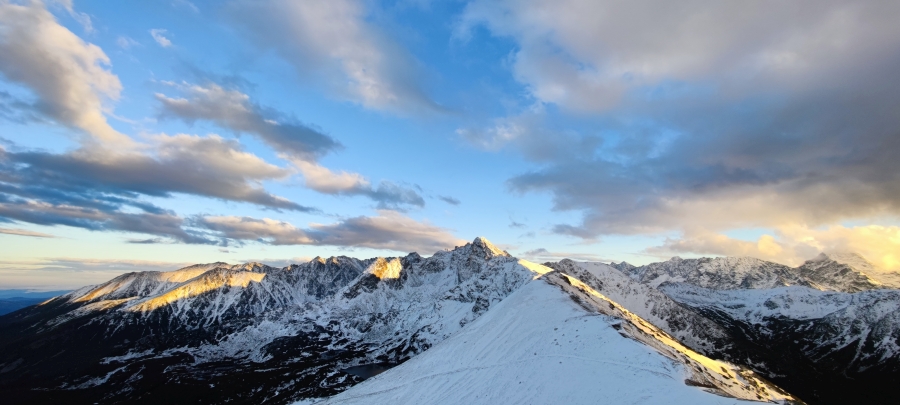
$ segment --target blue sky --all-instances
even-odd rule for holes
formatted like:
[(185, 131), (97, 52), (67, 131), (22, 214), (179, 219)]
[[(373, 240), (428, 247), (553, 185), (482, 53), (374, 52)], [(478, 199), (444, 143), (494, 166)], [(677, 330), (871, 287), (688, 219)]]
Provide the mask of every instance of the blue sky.
[(855, 250), (886, 269), (900, 269), (900, 169), (895, 161), (900, 125), (900, 29), (894, 23), (900, 12), (897, 2), (762, 2), (750, 4), (565, 1), (199, 1), (147, 2), (57, 1), (0, 1), (0, 288), (68, 288), (105, 280), (123, 271), (171, 269), (188, 263), (259, 261), (280, 265), (317, 256), (345, 255), (368, 257), (417, 251), (425, 255), (484, 236), (518, 256), (540, 261), (570, 258), (645, 263), (675, 256), (741, 255), (794, 264), (823, 251)]

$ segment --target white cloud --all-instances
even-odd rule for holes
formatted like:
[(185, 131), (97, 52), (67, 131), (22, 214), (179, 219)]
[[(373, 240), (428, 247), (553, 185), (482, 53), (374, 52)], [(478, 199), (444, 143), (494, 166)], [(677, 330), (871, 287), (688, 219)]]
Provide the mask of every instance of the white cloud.
[(293, 163), (299, 169), (303, 176), (307, 187), (322, 193), (331, 194), (337, 194), (348, 191), (370, 187), (370, 183), (361, 174), (343, 171), (337, 173), (315, 163), (299, 160), (294, 160)]
[(153, 39), (163, 48), (167, 48), (172, 46), (171, 40), (166, 37), (168, 31), (165, 29), (150, 29), (149, 32)]
[(711, 232), (696, 230), (688, 232), (680, 238), (667, 240), (665, 244), (647, 249), (648, 253), (664, 256), (683, 253), (706, 254), (729, 256), (749, 256), (796, 266), (822, 252), (851, 252), (860, 254), (877, 266), (885, 270), (900, 271), (900, 227), (872, 225), (850, 227), (838, 225), (820, 228), (812, 228), (802, 225), (787, 225), (778, 227), (774, 235), (764, 234), (755, 241), (742, 240)]
[(421, 91), (414, 60), (374, 25), (367, 21), (368, 14), (364, 2), (356, 0), (320, 0), (302, 1), (272, 0), (268, 1), (235, 1), (231, 3), (231, 13), (235, 22), (240, 26), (263, 48), (273, 48), (296, 67), (302, 75), (320, 78), (340, 97), (359, 103), (368, 108), (404, 112), (440, 109)]
[(119, 36), (116, 41), (116, 44), (121, 48), (126, 50), (141, 44), (132, 38), (125, 36)]
[(121, 89), (119, 79), (107, 68), (111, 61), (100, 48), (84, 41), (57, 22), (53, 15), (46, 10), (41, 2), (36, 1), (23, 5), (6, 2), (0, 3), (0, 24), (4, 25), (0, 33), (0, 71), (6, 79), (27, 86), (39, 99), (31, 108), (63, 125), (80, 129), (100, 141), (123, 145), (129, 144), (131, 140), (111, 127), (104, 116), (105, 102), (118, 99)]

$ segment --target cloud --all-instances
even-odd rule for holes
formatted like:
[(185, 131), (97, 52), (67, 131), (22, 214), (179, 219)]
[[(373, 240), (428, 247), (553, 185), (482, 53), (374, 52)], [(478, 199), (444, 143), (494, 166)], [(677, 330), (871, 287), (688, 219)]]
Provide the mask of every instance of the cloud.
[(310, 262), (313, 258), (311, 257), (301, 256), (287, 259), (281, 258), (250, 258), (237, 261), (242, 263), (251, 262), (256, 262), (265, 264), (273, 267), (280, 268), (287, 267), (293, 264), (302, 264)]
[(849, 3), (837, 0), (782, 3), (720, 3), (699, 1), (676, 5), (661, 1), (599, 2), (588, 0), (473, 1), (467, 5), (456, 31), (463, 38), (474, 26), (483, 25), (496, 35), (512, 38), (520, 45), (513, 56), (513, 70), (518, 80), (528, 84), (530, 92), (540, 100), (582, 111), (602, 111), (615, 106), (623, 99), (642, 89), (667, 90), (654, 87), (671, 82), (688, 84), (687, 89), (670, 89), (690, 92), (693, 84), (713, 82), (724, 92), (757, 92), (759, 87), (788, 86), (792, 89), (817, 88), (833, 74), (864, 65), (870, 61), (888, 59), (880, 52), (897, 44), (900, 30), (893, 21), (899, 6), (889, 2)]
[(183, 229), (184, 221), (172, 213), (154, 213), (148, 212), (130, 213), (115, 209), (104, 210), (96, 208), (80, 207), (14, 198), (10, 201), (0, 202), (0, 219), (8, 221), (12, 220), (42, 225), (63, 225), (98, 231), (113, 231), (142, 233), (156, 235), (174, 239), (184, 243), (212, 244), (217, 242), (196, 232)]
[(295, 120), (287, 119), (285, 115), (273, 109), (260, 106), (251, 102), (249, 96), (237, 90), (227, 89), (213, 83), (205, 85), (179, 85), (187, 94), (188, 98), (171, 98), (161, 94), (156, 95), (162, 106), (162, 116), (176, 117), (190, 123), (199, 120), (208, 120), (239, 133), (245, 133), (258, 137), (291, 162), (303, 176), (306, 187), (325, 194), (354, 196), (365, 196), (377, 202), (379, 208), (395, 209), (405, 205), (424, 206), (424, 199), (415, 190), (384, 180), (376, 188), (361, 174), (343, 171), (335, 172), (316, 163), (317, 158), (342, 147), (338, 141), (316, 129)]
[(0, 288), (25, 288), (45, 291), (50, 290), (65, 290), (78, 288), (86, 285), (103, 283), (120, 274), (141, 271), (170, 271), (185, 267), (193, 263), (135, 260), (82, 258), (66, 257), (48, 257), (25, 261), (9, 260), (0, 260)]
[(851, 252), (858, 253), (883, 269), (896, 271), (900, 269), (900, 227), (875, 225), (846, 227), (838, 225), (821, 228), (814, 228), (798, 225), (778, 227), (774, 235), (764, 234), (755, 241), (737, 239), (721, 234), (697, 230), (686, 233), (677, 239), (667, 239), (663, 245), (646, 249), (647, 253), (659, 256), (688, 253), (706, 255), (733, 256), (748, 256), (796, 266), (822, 252)]
[(216, 84), (211, 83), (204, 86), (196, 85), (184, 85), (179, 87), (186, 93), (188, 98), (171, 98), (161, 94), (156, 94), (156, 98), (162, 105), (162, 117), (175, 117), (190, 123), (199, 120), (208, 120), (228, 129), (257, 136), (276, 150), (306, 160), (312, 160), (342, 147), (338, 141), (316, 129), (302, 123), (287, 118), (273, 109), (267, 109), (250, 102), (249, 96), (236, 90), (226, 89)]
[(15, 221), (46, 225), (62, 225), (101, 231), (118, 231), (144, 233), (187, 243), (218, 243), (218, 239), (211, 238), (201, 230), (188, 229), (182, 217), (147, 202), (142, 197), (170, 197), (178, 193), (250, 203), (278, 210), (313, 212), (317, 210), (269, 193), (261, 185), (261, 181), (282, 179), (291, 174), (289, 170), (272, 165), (241, 149), (238, 143), (217, 136), (157, 135), (149, 138), (151, 142), (140, 152), (84, 148), (61, 154), (33, 151), (9, 152), (0, 147), (0, 221)]
[(332, 224), (312, 224), (306, 229), (298, 228), (289, 223), (266, 218), (261, 219), (232, 216), (209, 216), (196, 219), (198, 225), (220, 233), (225, 238), (240, 241), (257, 241), (274, 245), (317, 245), (353, 247), (363, 247), (392, 250), (400, 252), (410, 252), (414, 251), (426, 254), (464, 244), (465, 242), (455, 237), (446, 229), (412, 219), (394, 211), (381, 210), (377, 216), (372, 217), (360, 216), (351, 218)]
[(462, 39), (477, 26), (484, 26), (493, 34), (516, 42), (511, 59), (512, 73), (527, 93), (522, 111), (478, 128), (462, 129), (460, 134), (482, 148), (514, 148), (537, 165), (507, 181), (514, 193), (550, 193), (556, 210), (584, 212), (581, 223), (556, 225), (555, 232), (588, 239), (607, 234), (653, 234), (700, 229), (715, 235), (730, 229), (832, 226), (850, 220), (874, 220), (900, 217), (900, 162), (892, 154), (900, 145), (900, 29), (895, 20), (900, 4), (888, 2), (850, 3), (839, 1), (779, 3), (721, 3), (693, 2), (676, 6), (664, 1), (600, 2), (574, 0), (555, 2), (534, 0), (522, 2), (472, 2), (467, 5), (456, 34)]
[(121, 89), (120, 79), (108, 70), (109, 58), (99, 47), (84, 41), (57, 22), (41, 1), (32, 1), (23, 6), (5, 1), (0, 4), (0, 23), (4, 27), (0, 32), (0, 72), (7, 80), (21, 84), (29, 88), (38, 99), (29, 108), (65, 126), (79, 129), (100, 141), (122, 145), (129, 145), (131, 140), (111, 127), (104, 116), (106, 102), (118, 99)]
[(171, 40), (166, 37), (167, 31), (166, 29), (150, 29), (149, 32), (153, 39), (163, 48), (167, 48), (172, 46)]
[(116, 41), (116, 44), (121, 48), (127, 50), (135, 46), (141, 45), (134, 39), (127, 36), (119, 36)]
[(171, 3), (174, 8), (179, 8), (188, 10), (194, 13), (199, 13), (200, 11), (196, 5), (190, 1), (186, 0), (175, 0), (171, 2)]
[(55, 3), (63, 7), (73, 19), (81, 25), (86, 33), (92, 33), (94, 30), (91, 18), (88, 14), (84, 13), (77, 12), (74, 10), (74, 6), (72, 0), (51, 0), (52, 3)]
[(551, 252), (544, 248), (537, 248), (539, 249), (530, 250), (523, 253), (519, 256), (534, 262), (539, 263), (550, 261), (558, 261), (564, 259), (569, 259), (579, 261), (604, 262), (610, 262), (612, 261), (593, 254), (584, 253), (564, 252)]
[(445, 196), (441, 195), (437, 198), (451, 205), (457, 206), (461, 204), (460, 200), (451, 196)]
[(401, 112), (432, 111), (441, 109), (422, 92), (415, 60), (368, 20), (368, 15), (363, 2), (354, 0), (321, 0), (298, 2), (283, 0), (266, 1), (232, 1), (229, 8), (233, 22), (263, 49), (273, 49), (294, 66), (303, 77), (321, 79), (337, 96), (360, 104), (371, 109)]
[(55, 236), (48, 234), (21, 229), (11, 228), (0, 228), (0, 234), (5, 234), (12, 235), (33, 237), (48, 238), (54, 238)]
[(294, 159), (294, 164), (304, 176), (306, 186), (312, 189), (325, 194), (354, 196), (358, 195), (365, 196), (377, 202), (380, 209), (397, 209), (409, 205), (421, 207), (425, 205), (424, 198), (414, 190), (389, 181), (381, 181), (377, 187), (373, 187), (367, 179), (358, 173), (352, 173), (343, 171), (336, 173), (318, 164)]
[[(250, 203), (272, 208), (308, 212), (316, 210), (268, 193), (259, 183), (265, 180), (283, 179), (290, 174), (288, 170), (268, 163), (253, 154), (244, 151), (237, 142), (213, 135), (205, 137), (181, 134), (151, 136), (148, 153), (118, 152), (102, 149), (81, 149), (62, 154), (29, 151), (0, 153), (0, 160), (9, 182), (18, 185), (9, 191), (28, 198), (54, 198), (50, 190), (74, 195), (109, 194), (131, 198), (135, 195), (170, 197), (174, 192)], [(85, 200), (97, 200), (96, 195)]]

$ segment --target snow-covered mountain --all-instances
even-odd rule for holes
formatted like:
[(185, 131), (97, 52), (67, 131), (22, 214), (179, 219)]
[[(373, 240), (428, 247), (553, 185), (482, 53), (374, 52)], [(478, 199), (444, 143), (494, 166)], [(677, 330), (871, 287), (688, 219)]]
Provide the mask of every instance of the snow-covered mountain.
[(612, 265), (633, 280), (655, 288), (683, 306), (716, 323), (728, 333), (733, 344), (723, 356), (732, 360), (744, 358), (743, 363), (808, 401), (819, 403), (844, 403), (863, 400), (873, 403), (894, 403), (900, 396), (893, 391), (900, 381), (900, 294), (895, 280), (898, 274), (882, 271), (857, 254), (823, 254), (794, 268), (750, 258), (678, 259), (637, 267), (622, 263)]
[(854, 292), (885, 288), (900, 289), (900, 273), (885, 271), (874, 265), (861, 256), (855, 253), (823, 253), (815, 258), (807, 261), (796, 269), (799, 276), (808, 282), (811, 287), (822, 290)]
[(540, 277), (520, 288), (468, 326), (419, 356), (326, 400), (320, 404), (461, 404), (591, 404), (595, 403), (698, 404), (738, 404), (753, 400), (783, 403), (792, 400), (790, 396), (743, 368), (704, 357), (680, 345), (664, 333), (575, 278), (535, 267)]
[(665, 294), (652, 287), (636, 282), (609, 265), (592, 262), (577, 262), (567, 259), (558, 262), (544, 264), (566, 274), (575, 277), (605, 296), (629, 309), (633, 313), (657, 326), (690, 348), (706, 355), (721, 358), (725, 357), (732, 345), (732, 338), (725, 328), (704, 317), (689, 307), (680, 304)]
[[(568, 381), (594, 381), (591, 392), (608, 391), (611, 399), (633, 394), (636, 402), (651, 402), (664, 392), (692, 403), (723, 399), (710, 393), (751, 400), (792, 401), (792, 397), (743, 366), (709, 358), (699, 353), (717, 353), (710, 346), (727, 345), (725, 330), (634, 281), (624, 288), (610, 286), (627, 280), (610, 268), (557, 270), (515, 258), (479, 237), (473, 243), (426, 258), (414, 253), (404, 257), (361, 260), (343, 257), (322, 259), (278, 269), (256, 263), (199, 265), (171, 272), (128, 273), (101, 285), (85, 288), (0, 318), (0, 390), (15, 402), (118, 403), (211, 403), (228, 402), (279, 403), (336, 395), (382, 369), (391, 369), (367, 386), (395, 374), (404, 379), (413, 359), (444, 365), (471, 363), (471, 378), (478, 378), (478, 366), (504, 352), (511, 356), (540, 355), (563, 365), (581, 364), (568, 372)], [(585, 323), (584, 335), (551, 337), (543, 324), (575, 324), (579, 319)], [(645, 384), (634, 383), (627, 390), (604, 377), (629, 374), (653, 377)], [(497, 377), (495, 390), (518, 390), (519, 381)], [(523, 338), (503, 332), (516, 326), (521, 334), (540, 327), (544, 334)], [(560, 399), (593, 401), (590, 397), (566, 395), (565, 391), (579, 388), (555, 387)], [(579, 360), (564, 357), (580, 346), (586, 354)], [(640, 307), (639, 293), (653, 297), (654, 304)], [(450, 384), (443, 389), (470, 390), (476, 388)], [(657, 379), (665, 389), (649, 387)], [(467, 340), (474, 332), (481, 340)]]
[(639, 282), (656, 288), (665, 283), (685, 283), (705, 288), (720, 290), (741, 289), (764, 289), (796, 285), (805, 286), (825, 291), (854, 292), (884, 288), (895, 289), (900, 288), (900, 273), (882, 270), (855, 253), (841, 253), (827, 254), (823, 253), (795, 268), (754, 258), (744, 257), (731, 257), (688, 259), (675, 257), (667, 261), (636, 267), (624, 262), (610, 264), (614, 267)]

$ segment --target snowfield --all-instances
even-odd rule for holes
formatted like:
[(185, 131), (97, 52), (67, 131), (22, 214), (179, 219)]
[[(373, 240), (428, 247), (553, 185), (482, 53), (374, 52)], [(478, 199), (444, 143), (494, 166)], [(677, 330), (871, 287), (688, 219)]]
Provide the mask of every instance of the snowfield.
[(564, 404), (737, 404), (746, 402), (709, 393), (698, 387), (684, 384), (690, 375), (683, 365), (634, 340), (626, 338), (613, 326), (622, 321), (612, 316), (588, 312), (557, 287), (545, 282), (531, 282), (515, 292), (458, 333), (405, 363), (317, 404)]

